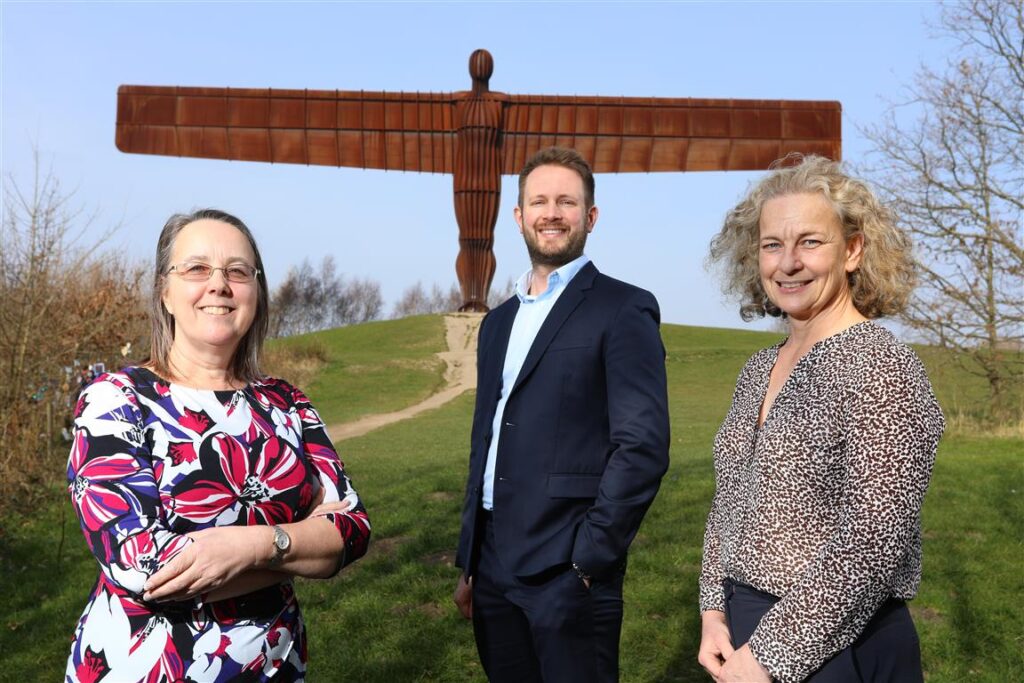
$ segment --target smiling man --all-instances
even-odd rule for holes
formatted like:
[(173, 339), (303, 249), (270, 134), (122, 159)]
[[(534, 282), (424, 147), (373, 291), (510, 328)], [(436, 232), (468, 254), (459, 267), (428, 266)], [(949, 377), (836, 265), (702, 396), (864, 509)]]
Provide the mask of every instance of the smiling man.
[(456, 565), (463, 569), (453, 598), (464, 616), (472, 618), (477, 648), (491, 683), (617, 681), (626, 553), (667, 469), (669, 440), (664, 350), (659, 334), (659, 306), (651, 293), (601, 274), (582, 251), (598, 217), (591, 168), (575, 150), (550, 147), (535, 154), (521, 171), (515, 216), (533, 266), (517, 281), (515, 295), (485, 317), (480, 329), (477, 362), (478, 382), (466, 496)]

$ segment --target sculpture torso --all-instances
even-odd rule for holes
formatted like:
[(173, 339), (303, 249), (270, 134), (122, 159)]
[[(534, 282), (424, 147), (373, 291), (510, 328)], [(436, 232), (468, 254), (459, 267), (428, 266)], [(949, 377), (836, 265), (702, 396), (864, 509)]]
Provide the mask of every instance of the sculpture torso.
[(470, 57), (470, 69), (474, 82), (473, 90), (455, 104), (457, 128), (456, 133), (454, 176), (454, 206), (460, 234), (460, 249), (456, 262), (456, 269), (463, 297), (462, 311), (487, 311), (487, 295), (496, 264), (493, 252), (493, 231), (500, 204), (501, 176), (501, 136), (506, 97), (498, 93), (489, 92), (487, 84), (493, 66), (490, 55), (479, 49)]

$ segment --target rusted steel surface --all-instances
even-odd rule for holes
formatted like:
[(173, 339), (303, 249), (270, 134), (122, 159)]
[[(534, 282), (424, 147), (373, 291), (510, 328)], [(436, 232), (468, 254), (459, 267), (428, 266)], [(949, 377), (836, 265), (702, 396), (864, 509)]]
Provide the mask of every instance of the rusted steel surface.
[(118, 90), (117, 148), (124, 152), (220, 159), (446, 173), (452, 173), (455, 130), (452, 94), (270, 90), (176, 87), (122, 86)]
[(454, 207), (460, 233), (456, 268), (464, 300), (462, 310), (486, 310), (486, 297), (496, 267), (492, 249), (502, 174), (517, 174), (529, 157), (544, 146), (558, 145), (576, 148), (592, 164), (596, 173), (761, 170), (790, 152), (816, 153), (835, 159), (841, 158), (841, 107), (838, 102), (765, 100), (511, 95), (488, 90), (494, 62), (486, 50), (476, 50), (470, 58), (471, 91), (423, 93), (141, 86), (123, 85), (118, 90), (116, 145), (123, 152), (176, 156), (454, 174)]
[(596, 173), (761, 170), (790, 152), (815, 153), (839, 160), (841, 153), (841, 109), (838, 102), (643, 98), (511, 96), (505, 114), (505, 173), (516, 173), (534, 152), (549, 145), (573, 146), (591, 163)]
[(502, 173), (515, 174), (536, 150), (554, 144), (574, 147), (594, 165), (595, 173), (730, 170), (760, 170), (789, 152), (818, 153), (835, 159), (841, 156), (841, 110), (838, 102), (536, 96), (509, 96), (494, 92), (473, 98), (470, 92), (437, 93), (253, 90), (173, 87), (121, 86), (118, 93), (117, 147), (124, 152), (223, 159), (445, 173), (453, 173), (456, 131), (465, 125), (459, 110), (470, 111), (472, 102), (500, 107)]
[(493, 60), (488, 52), (477, 49), (470, 58), (470, 72), (473, 82), (471, 96), (455, 101), (456, 135), (455, 140), (454, 203), (459, 232), (460, 249), (456, 261), (456, 271), (463, 297), (462, 311), (487, 311), (487, 296), (496, 265), (493, 249), (493, 234), (500, 203), (504, 113), (507, 95), (488, 92), (488, 82), (493, 70)]

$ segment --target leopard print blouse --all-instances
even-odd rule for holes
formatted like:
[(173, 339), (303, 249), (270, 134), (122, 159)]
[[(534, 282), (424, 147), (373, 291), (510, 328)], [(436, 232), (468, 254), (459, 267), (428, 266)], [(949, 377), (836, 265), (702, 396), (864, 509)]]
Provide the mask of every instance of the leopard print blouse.
[(714, 441), (716, 490), (706, 528), (700, 588), (700, 610), (724, 610), (723, 578), (730, 578), (783, 598), (762, 619), (749, 643), (755, 658), (780, 682), (802, 681), (835, 654), (852, 643), (881, 604), (890, 597), (909, 599), (915, 595), (921, 578), (921, 507), (945, 422), (923, 366), (914, 352), (881, 326), (867, 320), (819, 342), (797, 363), (772, 405), (762, 427), (756, 425), (780, 344), (754, 354), (739, 375), (731, 407)]

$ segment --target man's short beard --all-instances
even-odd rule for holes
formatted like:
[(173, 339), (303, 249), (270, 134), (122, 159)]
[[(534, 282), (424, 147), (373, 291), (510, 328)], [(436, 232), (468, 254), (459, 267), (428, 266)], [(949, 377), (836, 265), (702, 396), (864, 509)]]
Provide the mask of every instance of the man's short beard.
[(552, 253), (545, 253), (539, 250), (535, 244), (524, 236), (524, 240), (526, 244), (531, 263), (534, 267), (543, 266), (557, 269), (579, 258), (583, 254), (588, 232), (584, 231), (578, 233), (579, 239), (570, 239), (563, 250)]

